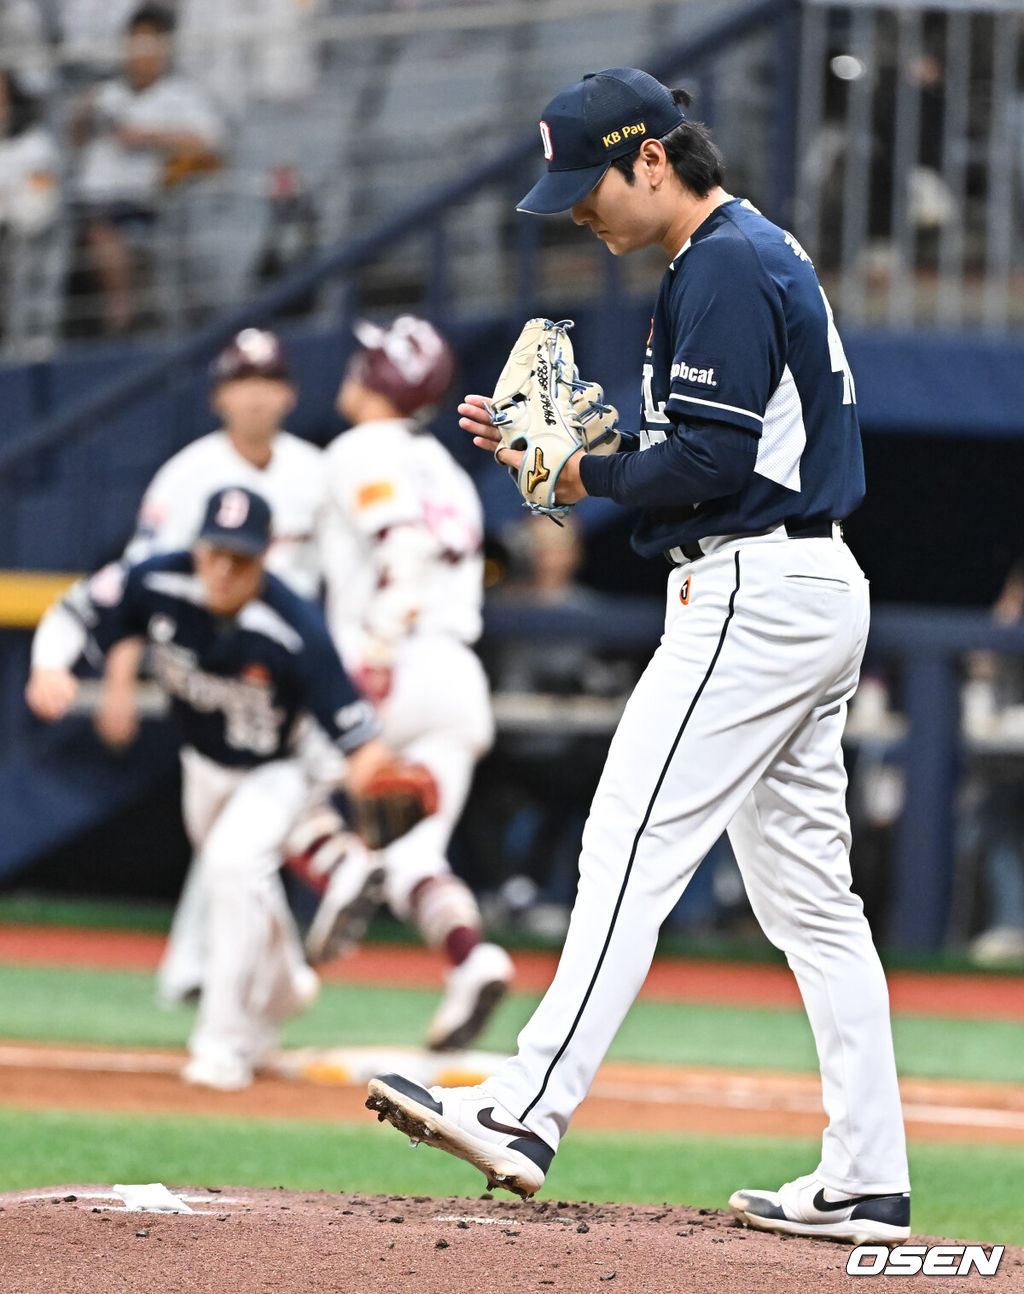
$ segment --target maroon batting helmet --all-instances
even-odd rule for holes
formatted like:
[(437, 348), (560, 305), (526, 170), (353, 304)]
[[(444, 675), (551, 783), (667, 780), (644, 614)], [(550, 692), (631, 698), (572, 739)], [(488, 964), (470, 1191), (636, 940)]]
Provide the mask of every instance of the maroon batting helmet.
[(291, 382), (292, 378), (287, 356), (279, 339), (274, 333), (254, 328), (247, 328), (238, 333), (213, 362), (211, 376), (214, 384), (255, 376)]
[(438, 404), (452, 384), (455, 368), (455, 356), (449, 343), (429, 322), (407, 314), (397, 317), (389, 326), (381, 327), (367, 320), (357, 320), (352, 329), (361, 347), (349, 361), (345, 376), (386, 397), (404, 417), (408, 417)]

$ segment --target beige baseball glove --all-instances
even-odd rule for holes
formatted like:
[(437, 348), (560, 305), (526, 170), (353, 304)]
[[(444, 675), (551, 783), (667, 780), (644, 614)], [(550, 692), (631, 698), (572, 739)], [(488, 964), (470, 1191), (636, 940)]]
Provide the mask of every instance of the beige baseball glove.
[(535, 512), (556, 517), (565, 514), (572, 505), (555, 503), (557, 479), (567, 460), (579, 449), (605, 455), (617, 451), (620, 438), (613, 426), (619, 417), (615, 408), (604, 402), (601, 386), (580, 380), (568, 334), (572, 321), (554, 323), (541, 317), (528, 320), (512, 349), (493, 393), (491, 408), (492, 422), (502, 436), (496, 454), (503, 448), (525, 452), (519, 469), (509, 469), (527, 508)]

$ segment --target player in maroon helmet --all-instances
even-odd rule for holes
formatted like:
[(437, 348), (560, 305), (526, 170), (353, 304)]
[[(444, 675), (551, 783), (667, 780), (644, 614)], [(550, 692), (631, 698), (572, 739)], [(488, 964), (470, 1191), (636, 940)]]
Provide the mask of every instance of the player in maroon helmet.
[(339, 410), (346, 418), (351, 417), (345, 408), (352, 400), (355, 389), (361, 387), (386, 399), (399, 416), (427, 421), (451, 385), (455, 371), (455, 357), (449, 343), (429, 322), (411, 315), (401, 315), (387, 327), (381, 327), (367, 320), (357, 320), (352, 329), (361, 346), (348, 362), (338, 400)]
[(413, 922), (427, 943), (443, 948), (451, 965), (443, 998), (427, 1029), (427, 1046), (440, 1050), (464, 1047), (478, 1036), (512, 976), (512, 964), (503, 949), (482, 939), (479, 908), (472, 893), (450, 870), (445, 851), (467, 795), (475, 763), (491, 744), (492, 722), (486, 677), (472, 646), (481, 632), (483, 511), (471, 480), (426, 425), (452, 383), (456, 363), (450, 345), (428, 321), (403, 314), (386, 327), (360, 320), (353, 329), (360, 346), (345, 367), (336, 408), (351, 426), (325, 450), (326, 499), (323, 552), (329, 626), (343, 657), (377, 705), (383, 729), (430, 769), (440, 789), (440, 809), (395, 845), (369, 857), (355, 844), (335, 869), (307, 940), (307, 953), (314, 962), (328, 958), (358, 936), (375, 902), (384, 899), (398, 919)]

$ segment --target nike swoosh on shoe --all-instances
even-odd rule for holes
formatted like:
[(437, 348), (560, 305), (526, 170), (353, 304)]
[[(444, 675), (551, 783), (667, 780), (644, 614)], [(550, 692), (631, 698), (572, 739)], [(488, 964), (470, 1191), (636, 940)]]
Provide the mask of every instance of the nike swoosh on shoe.
[(492, 1106), (477, 1112), (477, 1120), (485, 1128), (517, 1138), (537, 1142), (546, 1146), (540, 1137), (526, 1129), (519, 1127), (515, 1127), (501, 1123), (493, 1117), (494, 1107)]
[(893, 1193), (860, 1195), (837, 1201), (828, 1201), (825, 1197), (823, 1188), (818, 1190), (812, 1201), (813, 1207), (820, 1212), (832, 1212), (852, 1208), (866, 1201), (888, 1198)]

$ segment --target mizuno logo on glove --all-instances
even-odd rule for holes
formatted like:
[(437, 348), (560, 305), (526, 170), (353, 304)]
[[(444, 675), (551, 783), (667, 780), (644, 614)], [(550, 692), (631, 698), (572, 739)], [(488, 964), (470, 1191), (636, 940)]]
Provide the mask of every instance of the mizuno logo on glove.
[(527, 490), (531, 492), (550, 477), (550, 470), (544, 465), (543, 453), (541, 447), (535, 447), (533, 467), (527, 472)]

